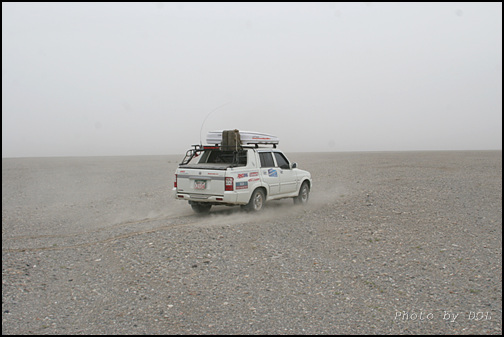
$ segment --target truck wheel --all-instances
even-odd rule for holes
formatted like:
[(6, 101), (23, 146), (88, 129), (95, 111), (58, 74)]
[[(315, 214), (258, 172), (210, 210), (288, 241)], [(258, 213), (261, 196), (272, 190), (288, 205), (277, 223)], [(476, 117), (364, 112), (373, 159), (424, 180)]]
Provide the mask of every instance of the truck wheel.
[(209, 213), (210, 209), (211, 209), (212, 205), (203, 203), (191, 203), (191, 206), (194, 211), (199, 214), (204, 214)]
[(294, 203), (297, 204), (303, 205), (307, 204), (309, 198), (310, 188), (307, 182), (304, 182), (301, 187), (298, 196), (294, 198)]
[(249, 202), (247, 205), (243, 206), (244, 209), (248, 211), (256, 212), (260, 211), (263, 207), (265, 202), (265, 197), (264, 193), (262, 189), (256, 189), (253, 193)]

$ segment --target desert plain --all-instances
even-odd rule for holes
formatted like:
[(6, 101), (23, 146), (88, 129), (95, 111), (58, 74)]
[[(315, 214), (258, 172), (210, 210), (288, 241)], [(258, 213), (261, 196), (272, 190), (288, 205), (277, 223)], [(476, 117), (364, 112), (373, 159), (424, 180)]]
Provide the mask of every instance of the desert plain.
[(313, 181), (309, 204), (305, 207), (296, 205), (289, 199), (270, 202), (260, 214), (247, 213), (236, 207), (217, 206), (206, 216), (195, 215), (188, 203), (173, 199), (174, 172), (183, 155), (112, 157), (2, 158), (2, 334), (495, 334), (502, 335), (502, 151), (418, 151), (407, 152), (285, 153), (300, 168), (311, 172)]

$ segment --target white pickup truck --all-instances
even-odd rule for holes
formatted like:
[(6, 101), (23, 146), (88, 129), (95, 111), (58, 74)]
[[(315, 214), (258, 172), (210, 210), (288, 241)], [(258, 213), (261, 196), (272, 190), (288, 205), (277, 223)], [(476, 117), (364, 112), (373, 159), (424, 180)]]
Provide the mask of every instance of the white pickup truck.
[(233, 130), (239, 134), (236, 146), (223, 146), (224, 142), (218, 144), (206, 145), (193, 145), (175, 172), (174, 193), (176, 199), (188, 201), (196, 213), (205, 213), (210, 211), (212, 205), (226, 205), (230, 206), (239, 205), (250, 211), (260, 211), (266, 201), (287, 198), (293, 198), (295, 203), (304, 204), (308, 202), (310, 190), (312, 186), (311, 173), (298, 169), (296, 163), (291, 163), (282, 152), (276, 149), (278, 138), (251, 132), (241, 132)]

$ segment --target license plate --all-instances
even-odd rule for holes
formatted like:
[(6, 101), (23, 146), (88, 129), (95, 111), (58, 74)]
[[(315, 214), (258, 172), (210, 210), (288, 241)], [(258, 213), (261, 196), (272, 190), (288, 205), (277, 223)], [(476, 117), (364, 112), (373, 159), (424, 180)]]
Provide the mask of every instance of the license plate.
[(204, 180), (195, 180), (195, 183), (194, 188), (197, 190), (202, 190), (206, 189), (206, 181)]

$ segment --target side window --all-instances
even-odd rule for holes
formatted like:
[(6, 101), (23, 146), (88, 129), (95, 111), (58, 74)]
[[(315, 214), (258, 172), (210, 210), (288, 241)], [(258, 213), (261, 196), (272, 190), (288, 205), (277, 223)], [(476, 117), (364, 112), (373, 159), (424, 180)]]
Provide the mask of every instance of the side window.
[(275, 158), (279, 167), (283, 169), (289, 169), (290, 167), (290, 166), (288, 161), (282, 153), (274, 152)]
[(261, 163), (261, 167), (274, 167), (274, 163), (273, 158), (271, 152), (260, 152), (259, 154)]

